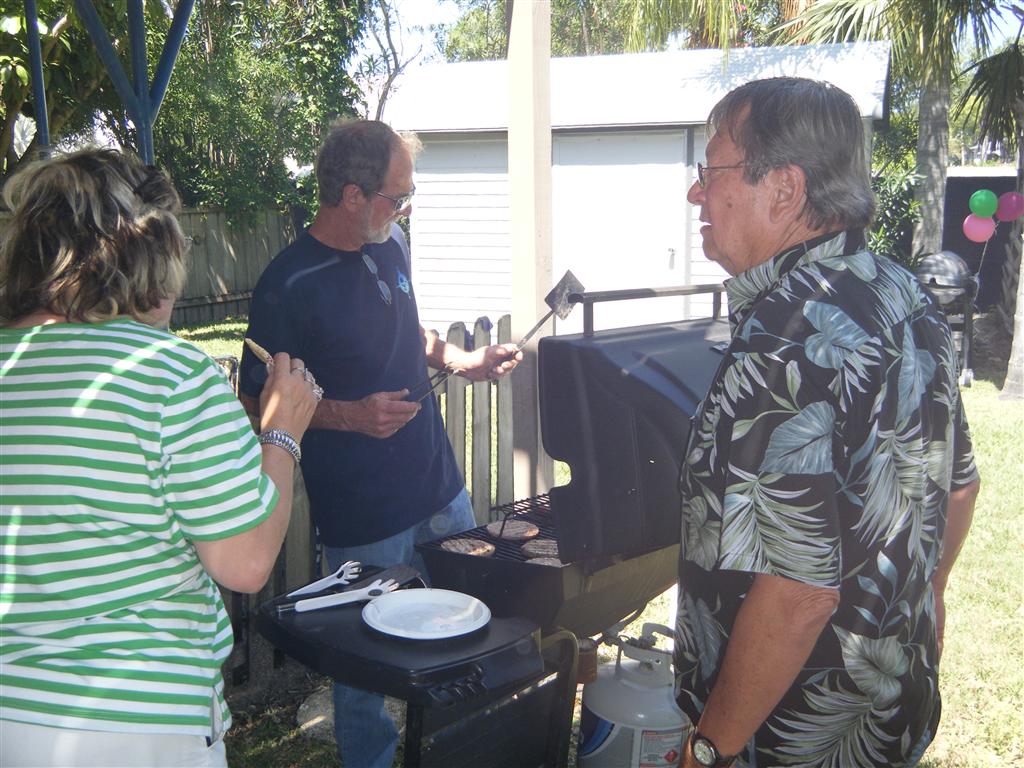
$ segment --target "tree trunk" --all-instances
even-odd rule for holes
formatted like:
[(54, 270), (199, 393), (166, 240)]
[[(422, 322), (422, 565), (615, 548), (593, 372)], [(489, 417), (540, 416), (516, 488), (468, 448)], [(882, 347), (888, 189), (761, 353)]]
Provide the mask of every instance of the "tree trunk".
[[(1004, 321), (1010, 319), (1008, 310), (1013, 309), (1013, 320), (1009, 327), (1012, 334), (1010, 353), (1006, 375), (1000, 395), (1001, 398), (1024, 399), (1024, 276), (1022, 272), (1024, 244), (1024, 217), (1018, 217), (1011, 225), (1003, 271), (1004, 289), (1004, 296), (999, 308), (999, 313)], [(1018, 136), (1017, 191), (1024, 190), (1024, 137)], [(1006, 293), (1016, 298), (1014, 303), (1008, 302)], [(1012, 280), (1016, 277), (1016, 290), (1012, 291)]]
[[(1000, 397), (1005, 398), (1024, 399), (1024, 276), (1022, 269), (1024, 262), (1024, 217), (1018, 217), (1011, 225), (1003, 271), (1003, 296), (998, 308), (998, 313), (1004, 325), (1012, 334), (1010, 353), (1007, 370)], [(1018, 128), (1017, 142), (1017, 191), (1024, 191), (1024, 103), (1024, 96), (1020, 95), (1014, 104), (1014, 111)], [(1017, 92), (1024, 95), (1023, 88)], [(1020, 85), (1024, 86), (1024, 76)]]
[[(1024, 281), (1018, 273), (1016, 297), (1016, 308), (1013, 324), (1013, 332), (1006, 376), (1000, 394), (1000, 399), (1024, 399)], [(1014, 225), (1013, 233), (1018, 254), (1018, 267), (1021, 262), (1020, 255), (1022, 224), (1020, 218)]]
[(814, 0), (781, 0), (780, 5), (780, 11), (783, 22), (791, 21), (808, 9), (814, 2)]
[(950, 104), (950, 73), (943, 72), (926, 76), (921, 92), (919, 110), (919, 136), (917, 152), (917, 173), (922, 177), (915, 191), (915, 198), (921, 205), (921, 219), (914, 228), (914, 253), (919, 256), (941, 251), (944, 210), (944, 201), (948, 152), (948, 116)]

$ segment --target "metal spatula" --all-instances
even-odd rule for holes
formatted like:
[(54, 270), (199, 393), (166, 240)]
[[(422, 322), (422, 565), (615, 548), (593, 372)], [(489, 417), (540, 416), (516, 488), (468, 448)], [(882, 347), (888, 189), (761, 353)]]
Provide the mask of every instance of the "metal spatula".
[[(574, 305), (569, 300), (570, 294), (581, 293), (586, 289), (570, 271), (566, 271), (564, 275), (546, 296), (544, 300), (550, 309), (520, 340), (516, 346), (520, 349), (532, 338), (553, 314), (564, 320), (569, 315)], [(412, 401), (419, 402), (436, 389), (446, 382), (455, 372), (452, 368), (445, 368), (413, 388), (407, 398)]]
[(551, 308), (520, 340), (516, 346), (521, 349), (540, 329), (553, 315), (563, 320), (567, 318), (574, 305), (568, 300), (571, 294), (584, 292), (584, 287), (571, 271), (567, 270), (565, 274), (545, 297), (544, 302)]

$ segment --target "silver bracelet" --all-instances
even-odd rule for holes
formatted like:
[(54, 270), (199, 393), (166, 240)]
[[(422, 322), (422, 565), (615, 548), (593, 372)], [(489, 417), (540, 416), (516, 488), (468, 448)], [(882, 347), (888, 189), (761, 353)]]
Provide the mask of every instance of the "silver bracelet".
[(301, 450), (299, 444), (291, 434), (284, 430), (276, 428), (271, 428), (261, 432), (258, 438), (259, 443), (279, 447), (289, 452), (297, 465), (301, 462)]

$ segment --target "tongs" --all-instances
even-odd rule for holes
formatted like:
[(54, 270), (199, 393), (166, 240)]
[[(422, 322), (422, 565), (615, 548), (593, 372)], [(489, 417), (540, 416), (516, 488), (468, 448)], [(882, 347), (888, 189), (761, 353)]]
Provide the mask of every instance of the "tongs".
[(346, 592), (334, 593), (283, 604), (277, 606), (278, 614), (291, 611), (304, 612), (369, 600), (396, 589), (399, 585), (398, 581), (391, 579), (385, 580), (377, 579), (364, 588), (351, 590)]
[(335, 586), (343, 586), (352, 582), (359, 574), (361, 570), (361, 563), (354, 561), (346, 561), (334, 573), (288, 593), (285, 597), (294, 597), (300, 595), (317, 593)]
[[(413, 387), (407, 399), (414, 402), (419, 402), (424, 399), (432, 392), (446, 382), (456, 371), (449, 366), (446, 367), (437, 372), (424, 381)], [(423, 390), (421, 394), (419, 390)]]

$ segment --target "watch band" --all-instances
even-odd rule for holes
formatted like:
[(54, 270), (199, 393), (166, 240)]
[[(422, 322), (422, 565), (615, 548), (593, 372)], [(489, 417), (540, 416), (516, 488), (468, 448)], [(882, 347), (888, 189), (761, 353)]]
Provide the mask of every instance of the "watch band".
[(714, 742), (694, 729), (691, 734), (689, 745), (691, 753), (698, 764), (705, 768), (728, 768), (738, 755), (722, 755)]

